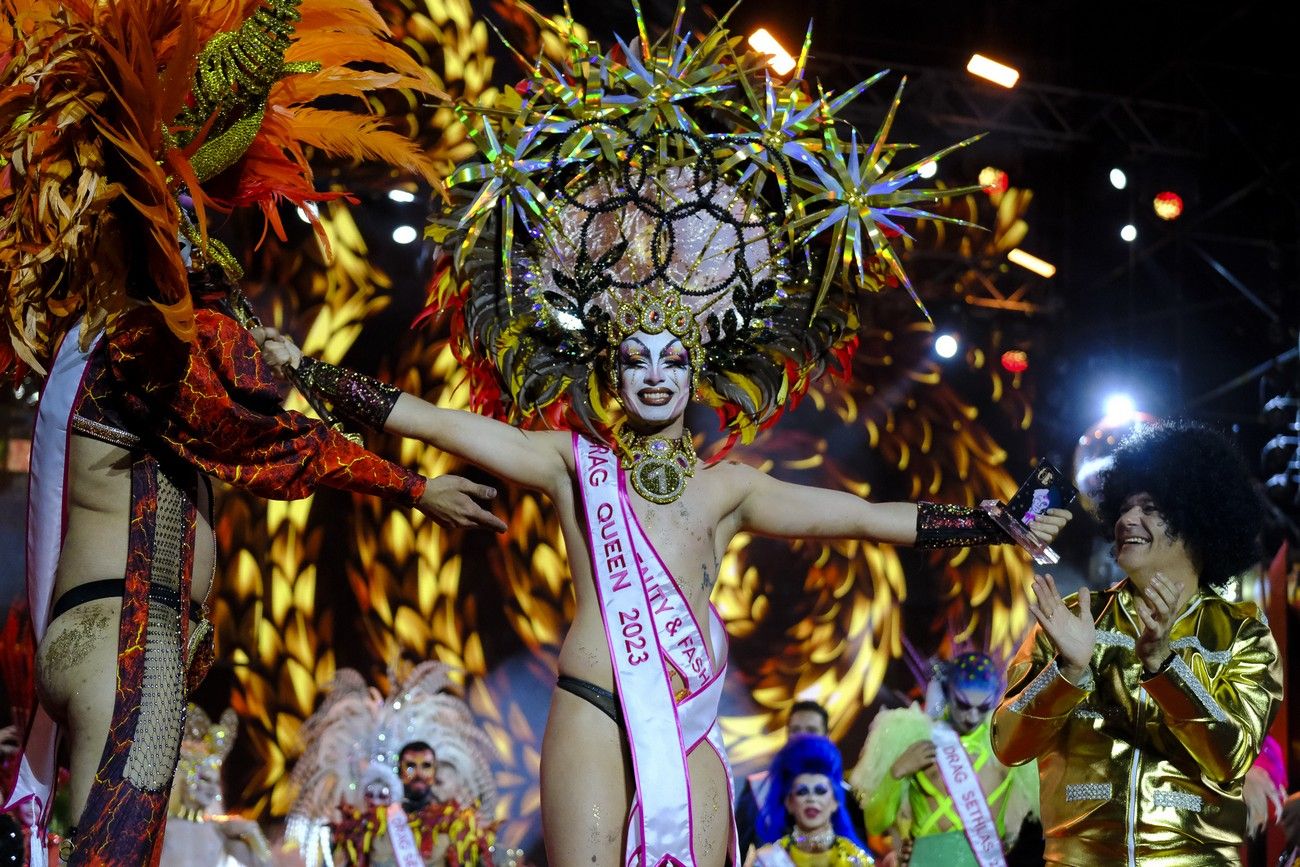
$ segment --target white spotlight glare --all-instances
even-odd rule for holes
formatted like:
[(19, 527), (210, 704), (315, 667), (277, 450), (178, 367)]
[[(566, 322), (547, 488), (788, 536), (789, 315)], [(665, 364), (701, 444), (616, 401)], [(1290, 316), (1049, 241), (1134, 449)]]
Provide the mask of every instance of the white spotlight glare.
[(1109, 177), (1110, 182), (1115, 189), (1122, 190), (1126, 188), (1127, 182), (1126, 174), (1120, 168), (1114, 168), (1110, 170)]
[(1120, 231), (1120, 238), (1126, 242), (1133, 242), (1137, 237), (1137, 230), (1135, 226), (1131, 224), (1126, 224)]
[(313, 217), (318, 215), (318, 209), (315, 203), (307, 202), (305, 210), (302, 206), (295, 209), (298, 217), (303, 223), (311, 223)]
[(945, 333), (937, 336), (934, 342), (934, 348), (937, 355), (942, 358), (947, 359), (951, 359), (957, 354), (959, 347), (959, 341), (955, 336), (949, 333)]
[(1106, 422), (1125, 422), (1134, 418), (1137, 413), (1136, 403), (1132, 397), (1125, 393), (1115, 393), (1106, 398), (1103, 405)]
[(936, 161), (932, 160), (928, 160), (917, 167), (917, 173), (920, 178), (927, 179), (932, 178), (937, 174), (938, 166)]
[(402, 204), (410, 203), (415, 201), (415, 195), (407, 190), (401, 189), (393, 189), (388, 192), (388, 197), (391, 201)]
[(392, 238), (396, 243), (403, 244), (409, 244), (416, 240), (419, 234), (415, 227), (408, 225), (399, 225), (392, 231)]
[(796, 64), (795, 58), (789, 53), (771, 33), (764, 28), (757, 28), (748, 39), (748, 43), (755, 51), (769, 56), (768, 65), (779, 75), (785, 75), (791, 72)]
[(1003, 64), (979, 54), (974, 54), (969, 61), (966, 68), (971, 73), (1006, 88), (1013, 88), (1019, 79), (1019, 72), (1014, 68)]

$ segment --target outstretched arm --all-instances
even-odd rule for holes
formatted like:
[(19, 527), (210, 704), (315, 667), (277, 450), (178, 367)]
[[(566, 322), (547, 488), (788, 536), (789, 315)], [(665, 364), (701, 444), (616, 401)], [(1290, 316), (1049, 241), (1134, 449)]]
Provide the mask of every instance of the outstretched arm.
[[(940, 547), (947, 537), (952, 545), (989, 543), (1007, 541), (981, 511), (963, 508), (910, 503), (871, 503), (849, 493), (783, 482), (751, 467), (733, 463), (727, 469), (737, 475), (736, 486), (743, 494), (736, 511), (739, 529), (779, 537), (868, 539), (891, 544)], [(1051, 509), (1035, 522), (1031, 531), (1046, 543), (1050, 543), (1071, 516), (1067, 510)]]
[(459, 457), (511, 482), (552, 494), (568, 480), (568, 435), (554, 432), (532, 432), (471, 412), (442, 408), (366, 376), (304, 356), (290, 339), (268, 328), (262, 343), (262, 351), (272, 367), (289, 367), (298, 371), (298, 379), (318, 396), (327, 399), (341, 415), (393, 434), (417, 439)]
[(123, 317), (108, 344), (109, 364), (122, 388), (124, 405), (140, 419), (141, 428), (150, 432), (151, 445), (173, 453), (207, 473), (260, 496), (276, 499), (305, 498), (321, 485), (381, 497), (419, 508), (445, 526), (504, 528), (504, 524), (472, 499), (494, 497), (492, 490), (449, 475), (430, 480), (372, 454), (318, 420), (280, 408), (275, 383), (250, 335), (231, 318), (216, 310), (200, 308), (195, 313), (197, 338), (193, 343), (176, 340), (154, 309), (140, 306)]

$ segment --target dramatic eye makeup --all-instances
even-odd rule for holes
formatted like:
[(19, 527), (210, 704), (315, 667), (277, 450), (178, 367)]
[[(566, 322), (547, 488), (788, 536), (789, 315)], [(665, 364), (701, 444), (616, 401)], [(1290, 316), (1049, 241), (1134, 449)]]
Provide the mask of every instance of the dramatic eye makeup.
[(619, 363), (625, 367), (645, 365), (649, 360), (649, 351), (641, 342), (634, 339), (629, 339), (621, 344), (619, 348)]
[(660, 358), (665, 364), (676, 367), (685, 367), (689, 366), (689, 355), (688, 351), (680, 341), (675, 341), (663, 349), (660, 354)]
[(801, 785), (796, 788), (795, 793), (796, 797), (805, 797), (811, 794), (820, 797), (830, 794), (829, 786), (819, 783), (812, 786), (805, 785)]

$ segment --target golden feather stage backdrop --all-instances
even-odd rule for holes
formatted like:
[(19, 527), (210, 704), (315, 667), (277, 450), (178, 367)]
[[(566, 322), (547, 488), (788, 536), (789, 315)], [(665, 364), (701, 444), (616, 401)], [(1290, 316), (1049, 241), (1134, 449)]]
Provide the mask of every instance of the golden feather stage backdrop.
[[(530, 492), (502, 488), (496, 507), (511, 529), (499, 536), (445, 532), (418, 513), (338, 494), (281, 505), (224, 490), (217, 519), (222, 562), (214, 600), (220, 657), (233, 662), (234, 704), (245, 721), (239, 747), (249, 759), (231, 800), (252, 815), (283, 815), (292, 799), (287, 772), (302, 748), (298, 728), (320, 701), (337, 665), (357, 665), (384, 689), (388, 671), (409, 660), (437, 659), (459, 668), (466, 698), (494, 744), (502, 843), (512, 847), (539, 843), (538, 757), (559, 643), (574, 611), (564, 546), (550, 506)], [(835, 737), (861, 741), (871, 707), (888, 683), (905, 692), (908, 678), (897, 664), (907, 639), (927, 653), (967, 642), (1008, 654), (1029, 620), (1023, 592), (1031, 573), (1025, 557), (1007, 548), (929, 555), (856, 542), (810, 545), (738, 537), (725, 558), (714, 597), (732, 638), (732, 680), (724, 700), (724, 730), (737, 770), (755, 769), (779, 746), (786, 711), (797, 698), (816, 698), (829, 706)], [(1011, 493), (1029, 455), (1030, 402), (1019, 379), (996, 366), (1004, 337), (996, 333), (941, 370), (931, 354), (933, 330), (910, 305), (890, 302), (869, 308), (851, 383), (819, 383), (799, 408), (739, 455), (785, 479), (848, 490), (862, 496), (969, 503)], [(297, 337), (307, 353), (340, 362), (396, 291), (374, 264), (349, 206), (334, 202), (320, 214), (335, 255), (328, 267), (312, 250), (268, 242), (248, 268), (268, 288), (250, 293), (267, 321)], [(1028, 292), (1002, 266), (1008, 239), (1023, 237), (1029, 192), (1010, 190), (997, 196), (971, 195), (946, 203), (951, 212), (993, 228), (989, 233), (924, 223), (905, 252), (926, 302)], [(404, 46), (456, 97), (486, 104), (494, 98), (486, 29), (465, 0), (381, 0), (377, 4)], [(379, 376), (447, 408), (468, 407), (468, 387), (440, 329), (428, 328), (387, 342)], [(435, 161), (447, 167), (473, 150), (449, 110), (385, 93), (375, 110), (402, 122)], [(367, 445), (427, 475), (468, 472), (459, 462), (412, 442), (372, 436)], [(394, 181), (348, 173), (344, 187), (382, 194)], [(918, 622), (906, 622), (906, 602), (934, 598)], [(317, 574), (330, 568), (342, 576), (335, 587), (321, 587)]]

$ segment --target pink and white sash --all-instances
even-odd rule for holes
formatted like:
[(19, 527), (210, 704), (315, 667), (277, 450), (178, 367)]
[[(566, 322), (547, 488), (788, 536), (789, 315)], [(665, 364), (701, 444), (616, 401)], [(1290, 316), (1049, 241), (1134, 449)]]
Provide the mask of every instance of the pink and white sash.
[[(67, 459), (71, 418), (90, 354), (98, 337), (84, 353), (79, 347), (80, 322), (63, 339), (42, 391), (31, 448), (26, 544), (28, 605), (35, 642), (38, 646), (48, 625), (54, 584), (65, 531)], [(55, 759), (59, 728), (38, 703), (25, 738), (18, 775), (4, 810), (11, 810), (28, 801), (36, 820), (30, 838), (30, 863), (36, 867), (47, 865), (46, 831), (57, 769)]]
[(387, 808), (387, 832), (396, 863), (399, 867), (424, 867), (424, 861), (421, 856), (410, 827), (407, 816), (401, 803), (392, 803)]
[(936, 748), (936, 761), (977, 862), (983, 867), (1006, 867), (1001, 840), (978, 777), (956, 732), (944, 722), (936, 722), (932, 728), (931, 738)]
[[(734, 798), (717, 715), (726, 668), (726, 630), (713, 606), (709, 606), (713, 661), (705, 644), (704, 634), (679, 585), (665, 567), (632, 510), (617, 457), (609, 448), (574, 434), (573, 445), (589, 540), (589, 551), (635, 775), (636, 789), (629, 817), (626, 867), (694, 866), (691, 790), (687, 756), (704, 742), (718, 755), (726, 773), (729, 804)], [(674, 696), (669, 670), (677, 672), (685, 686), (682, 695)], [(733, 823), (731, 838), (733, 863), (740, 864)]]

